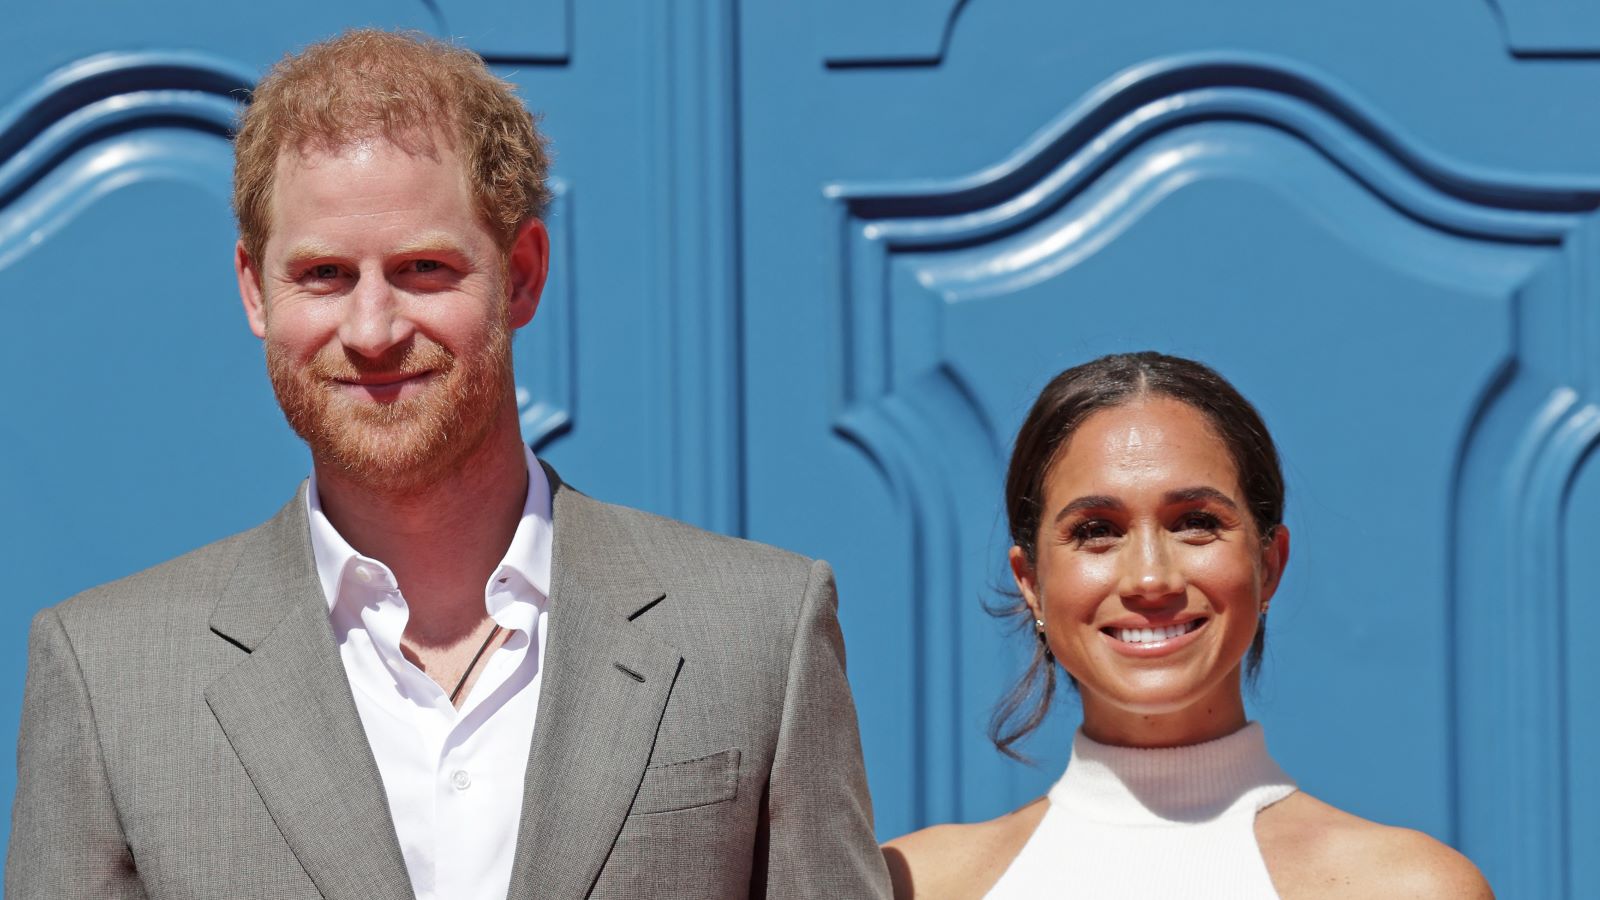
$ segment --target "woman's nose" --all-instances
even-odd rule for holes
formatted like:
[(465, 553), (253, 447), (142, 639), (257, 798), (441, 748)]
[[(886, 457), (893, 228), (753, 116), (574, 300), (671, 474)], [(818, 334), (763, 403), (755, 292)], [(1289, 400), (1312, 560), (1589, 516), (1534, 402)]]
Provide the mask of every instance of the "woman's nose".
[(1149, 603), (1181, 598), (1186, 592), (1186, 580), (1164, 533), (1158, 529), (1141, 529), (1132, 535), (1132, 540), (1125, 545), (1118, 587), (1119, 594), (1125, 599)]

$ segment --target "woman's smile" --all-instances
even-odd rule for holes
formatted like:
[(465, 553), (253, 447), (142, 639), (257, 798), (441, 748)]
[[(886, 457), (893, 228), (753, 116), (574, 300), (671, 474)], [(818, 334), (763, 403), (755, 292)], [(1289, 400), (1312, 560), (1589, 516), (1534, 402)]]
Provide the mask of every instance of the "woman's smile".
[(1193, 644), (1196, 635), (1205, 625), (1208, 619), (1202, 616), (1173, 624), (1141, 627), (1109, 626), (1100, 629), (1117, 651), (1141, 658), (1154, 658), (1177, 652)]

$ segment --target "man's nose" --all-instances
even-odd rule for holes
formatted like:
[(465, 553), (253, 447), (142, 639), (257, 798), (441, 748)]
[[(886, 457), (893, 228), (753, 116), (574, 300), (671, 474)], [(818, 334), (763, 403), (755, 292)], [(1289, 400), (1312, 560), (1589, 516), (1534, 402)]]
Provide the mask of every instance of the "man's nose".
[(381, 273), (363, 272), (351, 292), (347, 295), (338, 334), (340, 341), (346, 349), (367, 357), (377, 357), (412, 337), (413, 327), (402, 305), (402, 299)]
[(1126, 600), (1150, 603), (1180, 599), (1186, 594), (1187, 582), (1165, 532), (1158, 528), (1145, 528), (1134, 531), (1120, 558), (1121, 567), (1117, 592)]

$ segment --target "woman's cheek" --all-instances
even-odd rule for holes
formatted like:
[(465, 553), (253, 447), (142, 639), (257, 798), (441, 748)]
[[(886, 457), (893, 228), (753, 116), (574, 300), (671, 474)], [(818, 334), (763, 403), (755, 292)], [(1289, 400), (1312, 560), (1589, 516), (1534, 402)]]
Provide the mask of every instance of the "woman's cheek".
[(1046, 608), (1055, 608), (1057, 616), (1072, 619), (1083, 619), (1093, 616), (1100, 603), (1115, 592), (1116, 565), (1113, 553), (1093, 554), (1064, 552), (1054, 569), (1050, 583), (1046, 585)]
[(1235, 546), (1212, 544), (1194, 549), (1186, 566), (1186, 574), (1189, 584), (1204, 594), (1213, 607), (1223, 608), (1232, 602), (1251, 602), (1257, 597), (1258, 575), (1252, 559), (1243, 557)]

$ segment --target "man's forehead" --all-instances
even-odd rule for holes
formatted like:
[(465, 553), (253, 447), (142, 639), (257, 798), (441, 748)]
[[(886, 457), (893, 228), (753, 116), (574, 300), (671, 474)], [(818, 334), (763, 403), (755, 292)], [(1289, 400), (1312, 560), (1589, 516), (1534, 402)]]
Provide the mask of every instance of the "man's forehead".
[(455, 155), (455, 143), (436, 130), (424, 131), (410, 129), (392, 133), (377, 130), (356, 132), (348, 134), (311, 136), (285, 144), (278, 154), (276, 165), (280, 173), (291, 167), (313, 167), (330, 160), (369, 161), (378, 156), (407, 155), (438, 162)]
[[(270, 228), (267, 253), (283, 264), (348, 257), (359, 242), (369, 251), (381, 244), (385, 255), (467, 255), (477, 241), (461, 232), (468, 217), (475, 223), (481, 215), (473, 199), (464, 164), (439, 140), (397, 143), (380, 134), (365, 134), (342, 141), (307, 142), (280, 154), (268, 204)], [(368, 223), (356, 232), (336, 223), (360, 219)]]

